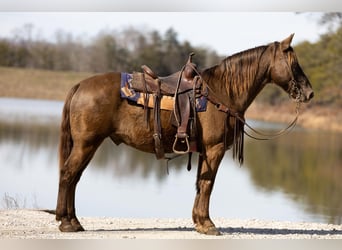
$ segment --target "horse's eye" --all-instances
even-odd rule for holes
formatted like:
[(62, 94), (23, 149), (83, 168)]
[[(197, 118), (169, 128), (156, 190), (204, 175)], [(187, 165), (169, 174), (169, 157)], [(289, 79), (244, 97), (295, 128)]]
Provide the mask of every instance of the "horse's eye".
[(289, 58), (289, 54), (285, 52), (284, 51), (282, 59), (287, 60)]

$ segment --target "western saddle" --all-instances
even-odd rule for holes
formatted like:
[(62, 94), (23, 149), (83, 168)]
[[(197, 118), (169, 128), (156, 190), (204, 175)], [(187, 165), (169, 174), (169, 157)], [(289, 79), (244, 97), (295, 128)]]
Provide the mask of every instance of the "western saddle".
[[(145, 94), (145, 108), (147, 107), (148, 99), (148, 94), (152, 94), (153, 98), (154, 120), (154, 131), (155, 151), (157, 159), (165, 158), (164, 148), (161, 142), (162, 138), (160, 118), (161, 100), (163, 96), (173, 96), (174, 101), (173, 106), (173, 114), (176, 121), (177, 131), (173, 145), (173, 152), (179, 154), (191, 153), (197, 151), (196, 134), (196, 130), (195, 99), (201, 88), (201, 79), (198, 73), (196, 66), (192, 61), (192, 57), (195, 53), (191, 53), (186, 63), (181, 70), (168, 76), (164, 77), (157, 76), (148, 66), (142, 65), (143, 73), (137, 72), (133, 72), (132, 88)], [(190, 137), (188, 134), (189, 130)]]

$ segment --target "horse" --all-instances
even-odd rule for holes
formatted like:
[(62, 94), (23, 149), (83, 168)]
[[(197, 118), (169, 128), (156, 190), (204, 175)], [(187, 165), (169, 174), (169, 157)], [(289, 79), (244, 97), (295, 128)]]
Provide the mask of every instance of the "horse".
[[(243, 117), (247, 109), (266, 84), (272, 83), (280, 87), (289, 94), (290, 98), (303, 103), (308, 102), (314, 95), (311, 84), (300, 66), (295, 52), (291, 44), (294, 33), (280, 42), (275, 42), (243, 51), (225, 58), (218, 64), (200, 71), (200, 75), (206, 86), (208, 100), (206, 112), (195, 113), (198, 125), (197, 142), (200, 146), (199, 150), (196, 184), (196, 193), (192, 213), (192, 218), (196, 232), (211, 235), (221, 235), (211, 219), (209, 213), (209, 202), (219, 165), (226, 151), (236, 144), (238, 149), (239, 160), (242, 160), (241, 151), (243, 144)], [(85, 231), (75, 213), (75, 192), (76, 186), (81, 176), (100, 144), (108, 137), (117, 145), (124, 143), (144, 152), (155, 153), (153, 135), (153, 116), (148, 119), (149, 126), (145, 126), (144, 107), (132, 104), (120, 97), (120, 73), (110, 72), (93, 76), (84, 80), (73, 86), (67, 95), (62, 112), (59, 149), (59, 186), (56, 210), (56, 220), (61, 222), (58, 229), (63, 232)], [(173, 140), (177, 130), (169, 121), (171, 111), (161, 110), (162, 143), (166, 153), (171, 153)]]

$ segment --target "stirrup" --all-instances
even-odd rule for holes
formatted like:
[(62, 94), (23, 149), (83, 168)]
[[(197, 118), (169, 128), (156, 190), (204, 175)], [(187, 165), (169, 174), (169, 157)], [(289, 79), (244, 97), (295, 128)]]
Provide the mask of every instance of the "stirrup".
[[(175, 139), (173, 145), (173, 152), (177, 154), (185, 154), (190, 152), (190, 148), (187, 134), (184, 138), (179, 138), (176, 134)], [(176, 149), (176, 146), (179, 139), (181, 139), (180, 143), (186, 143), (186, 150), (184, 151), (180, 151)]]

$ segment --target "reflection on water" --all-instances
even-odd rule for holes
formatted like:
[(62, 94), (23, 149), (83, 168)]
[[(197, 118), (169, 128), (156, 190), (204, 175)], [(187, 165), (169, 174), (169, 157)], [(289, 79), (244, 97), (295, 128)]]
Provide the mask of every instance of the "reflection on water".
[(334, 223), (341, 223), (342, 207), (342, 184), (341, 180), (342, 174), (342, 139), (340, 134), (325, 132), (309, 132), (297, 130), (286, 136), (263, 143), (252, 141), (249, 142), (246, 148), (246, 164), (250, 171), (254, 184), (266, 190), (275, 190), (279, 189), (288, 194), (296, 201), (303, 203), (305, 207), (310, 213), (325, 214), (329, 217), (329, 222)]
[[(342, 183), (341, 134), (310, 132), (298, 129), (279, 139), (263, 142), (246, 139), (245, 154), (245, 165), (240, 168), (231, 159), (230, 153), (226, 154), (221, 164), (212, 197), (211, 210), (213, 217), (253, 218), (262, 219), (340, 223), (342, 216)], [(190, 217), (195, 193), (196, 155), (193, 160), (193, 168), (189, 173), (186, 169), (187, 157), (181, 157), (169, 162), (169, 176), (167, 173), (165, 161), (157, 161), (154, 155), (143, 153), (123, 145), (115, 146), (110, 140), (106, 140), (101, 146), (83, 175), (77, 189), (76, 202), (77, 211), (80, 216), (147, 217)], [(50, 209), (55, 207), (58, 183), (58, 158), (57, 154), (59, 118), (62, 103), (38, 102), (28, 100), (25, 106), (35, 107), (35, 112), (25, 111), (20, 114), (20, 104), (14, 100), (11, 100), (19, 106), (15, 111), (16, 121), (7, 117), (10, 116), (0, 97), (0, 200), (7, 195), (24, 200), (27, 207), (37, 206)], [(51, 104), (55, 112), (37, 112), (40, 106), (44, 106), (44, 110)], [(53, 115), (54, 119), (36, 119)], [(2, 199), (0, 207), (5, 207), (5, 203)], [(7, 99), (6, 106), (11, 101)]]

